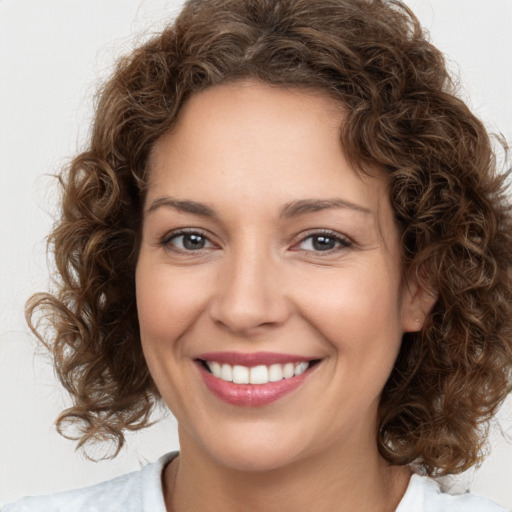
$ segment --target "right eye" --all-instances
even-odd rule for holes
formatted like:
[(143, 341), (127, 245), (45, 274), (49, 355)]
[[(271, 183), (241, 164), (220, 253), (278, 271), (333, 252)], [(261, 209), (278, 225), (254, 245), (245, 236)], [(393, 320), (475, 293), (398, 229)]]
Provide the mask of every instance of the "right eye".
[(174, 250), (185, 252), (198, 251), (204, 249), (208, 249), (213, 247), (213, 245), (205, 235), (199, 232), (187, 231), (180, 231), (182, 232), (170, 233), (162, 240), (162, 245), (172, 248)]

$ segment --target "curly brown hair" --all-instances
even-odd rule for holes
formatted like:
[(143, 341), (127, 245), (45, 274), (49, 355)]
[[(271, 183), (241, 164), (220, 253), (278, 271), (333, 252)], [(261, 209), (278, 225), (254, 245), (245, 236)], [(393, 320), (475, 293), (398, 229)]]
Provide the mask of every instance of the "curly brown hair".
[(431, 44), (411, 11), (397, 0), (189, 0), (174, 23), (122, 60), (100, 94), (89, 148), (74, 159), (60, 177), (63, 192), (61, 216), (48, 240), (56, 261), (58, 289), (55, 294), (37, 294), (27, 304), (28, 323), (52, 352), (58, 376), (74, 402), (56, 421), (61, 433), (68, 423), (78, 427), (78, 447), (96, 440), (113, 440), (118, 449), (124, 444), (124, 431), (146, 427), (159, 396), (142, 355), (134, 287), (149, 152), (156, 141), (171, 128), (189, 96), (214, 85), (250, 78), (268, 84), (329, 95), (347, 111), (340, 138), (346, 154), (356, 169), (377, 165), (388, 172), (391, 204), (401, 233), (404, 276), (414, 274), (423, 287), (438, 298), (420, 333), (406, 333), (394, 370), (382, 393), (377, 439), (381, 455), (392, 464), (418, 463), (429, 474), (457, 473), (480, 461), (488, 422), (510, 390), (512, 375), (512, 217), (505, 191), (505, 173), (498, 172), (491, 141), (483, 125), (458, 98), (441, 53)]

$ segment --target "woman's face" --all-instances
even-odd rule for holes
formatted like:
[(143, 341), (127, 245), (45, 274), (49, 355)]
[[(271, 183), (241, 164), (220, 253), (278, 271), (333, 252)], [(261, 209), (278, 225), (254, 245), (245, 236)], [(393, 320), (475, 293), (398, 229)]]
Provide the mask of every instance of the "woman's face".
[(193, 450), (233, 469), (260, 470), (281, 467), (298, 460), (355, 447), (376, 450), (375, 434), (379, 397), (397, 356), (403, 332), (415, 328), (414, 294), (409, 287), (400, 287), (399, 240), (388, 197), (386, 175), (374, 169), (374, 178), (356, 174), (344, 158), (339, 135), (340, 110), (333, 101), (311, 94), (248, 82), (214, 87), (192, 97), (182, 111), (175, 129), (156, 143), (149, 162), (150, 176), (144, 213), (142, 241), (136, 274), (137, 300), (143, 348), (151, 374), (163, 398), (178, 420), (182, 450)]

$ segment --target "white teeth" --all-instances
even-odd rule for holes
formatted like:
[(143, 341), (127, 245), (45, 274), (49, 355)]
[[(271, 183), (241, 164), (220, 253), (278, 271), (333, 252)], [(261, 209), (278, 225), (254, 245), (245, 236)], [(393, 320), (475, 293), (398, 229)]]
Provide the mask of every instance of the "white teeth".
[(233, 382), (237, 384), (248, 384), (249, 382), (249, 369), (250, 368), (242, 366), (237, 365), (233, 366), (232, 377)]
[(215, 361), (205, 361), (206, 365), (214, 376), (228, 382), (232, 382), (236, 384), (266, 384), (270, 382), (277, 382), (284, 379), (288, 379), (303, 373), (309, 368), (310, 364), (309, 362), (278, 364), (273, 364), (269, 366), (261, 365), (249, 367), (238, 365), (221, 364)]
[(270, 382), (275, 382), (279, 381), (283, 379), (283, 374), (282, 365), (278, 364), (274, 364), (269, 367), (268, 376), (269, 383)]
[(293, 363), (288, 363), (284, 365), (283, 372), (283, 376), (286, 380), (286, 378), (290, 378), (294, 376), (295, 366)]
[(249, 380), (251, 384), (266, 384), (269, 380), (269, 372), (267, 367), (263, 365), (251, 367)]
[(303, 362), (301, 363), (300, 363), (295, 367), (294, 374), (296, 376), (302, 374), (308, 368), (309, 364), (307, 362)]
[(231, 366), (227, 364), (223, 364), (221, 368), (221, 373), (220, 378), (223, 380), (230, 382), (233, 380), (233, 370)]
[(207, 362), (207, 365), (211, 372), (215, 377), (221, 378), (221, 365), (218, 363), (214, 361), (210, 362)]

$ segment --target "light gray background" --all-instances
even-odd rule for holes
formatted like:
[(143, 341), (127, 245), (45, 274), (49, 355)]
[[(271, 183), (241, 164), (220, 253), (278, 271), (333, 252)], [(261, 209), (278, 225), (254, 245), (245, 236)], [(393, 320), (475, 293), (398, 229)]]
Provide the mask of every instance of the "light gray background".
[[(52, 425), (54, 418), (68, 402), (55, 380), (48, 360), (37, 351), (33, 337), (28, 334), (23, 317), (23, 305), (29, 294), (48, 287), (48, 277), (44, 238), (50, 228), (56, 207), (55, 190), (49, 175), (61, 167), (81, 146), (88, 132), (93, 94), (102, 78), (108, 75), (116, 57), (129, 51), (136, 43), (160, 28), (179, 10), (180, 0), (0, 0), (0, 504), (26, 494), (45, 493), (94, 483), (137, 468), (165, 452), (178, 447), (175, 420), (170, 417), (148, 430), (129, 437), (128, 446), (116, 460), (93, 464), (74, 452), (74, 445), (56, 434)], [(464, 97), (492, 131), (500, 131), (512, 141), (512, 0), (407, 0), (430, 33), (434, 43), (447, 54), (452, 69), (460, 75), (464, 88)], [(512, 443), (506, 443), (495, 428), (491, 440), (492, 452), (479, 471), (467, 473), (454, 484), (460, 488), (470, 484), (473, 490), (490, 497), (512, 509)], [(512, 438), (512, 400), (508, 400), (499, 417), (502, 426)]]

